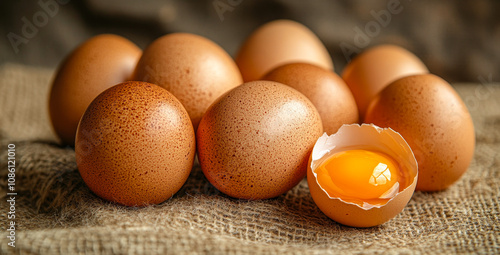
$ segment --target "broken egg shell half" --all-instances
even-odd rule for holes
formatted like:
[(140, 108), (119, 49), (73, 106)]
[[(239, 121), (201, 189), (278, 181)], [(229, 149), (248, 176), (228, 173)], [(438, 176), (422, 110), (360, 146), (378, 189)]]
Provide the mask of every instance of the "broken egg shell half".
[[(418, 177), (418, 169), (417, 162), (411, 149), (400, 134), (389, 128), (383, 128), (370, 124), (352, 124), (341, 126), (337, 133), (329, 136), (326, 133), (317, 140), (310, 157), (308, 165), (307, 178), (311, 195), (314, 201), (321, 211), (330, 218), (341, 224), (354, 227), (370, 227), (382, 224), (393, 218), (402, 211), (413, 195), (416, 185)], [(396, 161), (404, 175), (406, 175), (409, 181), (401, 186), (398, 193), (384, 204), (378, 205), (373, 205), (366, 203), (362, 205), (351, 202), (347, 202), (337, 197), (331, 197), (323, 187), (318, 183), (316, 169), (327, 159), (332, 155), (339, 152), (354, 149), (375, 150), (386, 154)]]

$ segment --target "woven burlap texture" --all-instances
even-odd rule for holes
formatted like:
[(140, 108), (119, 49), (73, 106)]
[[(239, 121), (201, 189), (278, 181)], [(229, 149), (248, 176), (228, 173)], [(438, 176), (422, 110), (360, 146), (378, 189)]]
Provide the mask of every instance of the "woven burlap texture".
[(187, 182), (175, 196), (159, 205), (142, 208), (130, 208), (106, 202), (91, 193), (82, 180), (78, 172), (73, 148), (60, 146), (51, 130), (47, 110), (47, 99), (53, 70), (4, 63), (0, 68), (0, 155), (1, 219), (2, 229), (6, 229), (8, 206), (6, 193), (7, 183), (7, 146), (11, 143), (16, 144), (16, 189), (18, 193), (16, 207), (16, 248), (8, 247), (7, 231), (2, 231), (0, 246), (2, 253), (39, 254), (73, 254), (80, 253), (127, 254), (242, 253), (341, 254), (364, 253), (399, 254), (456, 253), (500, 253), (500, 85), (491, 84), (453, 84), (470, 109), (475, 125), (477, 142), (474, 159), (465, 175), (448, 190), (432, 193), (416, 192), (401, 214), (381, 226), (364, 229), (342, 226), (326, 217), (312, 201), (305, 178), (297, 187), (278, 198), (258, 201), (246, 201), (229, 198), (216, 190), (204, 177), (196, 164)]

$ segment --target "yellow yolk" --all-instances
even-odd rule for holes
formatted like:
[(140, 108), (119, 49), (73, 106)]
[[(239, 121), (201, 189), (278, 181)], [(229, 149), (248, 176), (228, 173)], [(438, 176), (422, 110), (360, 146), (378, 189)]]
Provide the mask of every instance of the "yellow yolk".
[(382, 153), (366, 150), (350, 150), (334, 154), (324, 161), (316, 170), (318, 183), (332, 197), (338, 197), (348, 201), (351, 200), (357, 201), (386, 200), (396, 195), (399, 191), (400, 170), (394, 160)]

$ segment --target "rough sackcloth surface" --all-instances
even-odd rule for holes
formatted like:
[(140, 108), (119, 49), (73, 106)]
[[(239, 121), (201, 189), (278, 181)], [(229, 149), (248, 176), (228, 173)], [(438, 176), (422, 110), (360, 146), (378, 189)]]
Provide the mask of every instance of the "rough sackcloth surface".
[[(453, 84), (470, 109), (475, 125), (477, 142), (474, 159), (465, 175), (455, 184), (445, 191), (432, 193), (416, 192), (401, 214), (381, 226), (364, 229), (341, 226), (328, 218), (314, 205), (305, 179), (291, 191), (274, 199), (259, 201), (244, 201), (230, 198), (220, 193), (208, 183), (196, 164), (187, 182), (175, 196), (159, 205), (142, 208), (129, 208), (107, 202), (95, 196), (84, 184), (78, 172), (73, 148), (59, 146), (51, 130), (47, 110), (47, 96), (54, 71), (11, 64), (0, 66), (0, 148), (1, 225), (0, 246), (2, 254), (86, 254), (91, 253), (114, 254), (186, 254), (220, 253), (243, 254), (249, 253), (334, 254), (372, 253), (389, 254), (467, 253), (499, 254), (500, 247), (500, 85), (493, 84)], [(10, 142), (16, 144), (16, 248), (9, 248), (6, 229), (9, 206), (7, 202), (7, 147)]]

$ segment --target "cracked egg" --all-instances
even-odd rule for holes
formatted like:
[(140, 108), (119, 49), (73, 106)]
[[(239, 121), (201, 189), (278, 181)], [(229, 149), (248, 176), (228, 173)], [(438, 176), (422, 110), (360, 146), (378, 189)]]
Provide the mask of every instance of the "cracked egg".
[(353, 125), (343, 125), (336, 134), (329, 136), (326, 133), (318, 139), (311, 154), (308, 166), (307, 178), (311, 196), (321, 211), (336, 222), (353, 227), (370, 227), (382, 224), (391, 219), (401, 212), (411, 198), (416, 186), (418, 175), (417, 162), (411, 149), (400, 134), (389, 128), (381, 128), (371, 124)]

